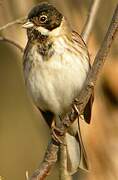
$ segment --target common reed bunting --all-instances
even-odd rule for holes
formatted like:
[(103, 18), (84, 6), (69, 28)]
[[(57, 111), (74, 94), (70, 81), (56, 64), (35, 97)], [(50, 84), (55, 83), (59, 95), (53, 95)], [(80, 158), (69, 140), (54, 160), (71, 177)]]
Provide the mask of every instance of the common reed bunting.
[[(22, 26), (27, 29), (27, 33), (28, 41), (24, 53), (23, 59), (24, 75), (27, 88), (33, 99), (35, 104), (42, 114), (50, 128), (54, 123), (59, 126), (60, 121), (70, 109), (74, 99), (78, 97), (81, 90), (86, 79), (90, 66), (89, 56), (87, 48), (84, 42), (79, 34), (71, 29), (69, 24), (65, 17), (54, 7), (48, 3), (41, 3), (36, 6), (29, 12), (27, 22)], [(79, 124), (77, 119), (68, 130), (66, 134), (67, 155), (68, 155), (67, 161), (67, 165), (69, 174), (75, 173), (79, 168), (84, 169), (88, 169), (88, 162), (84, 146), (82, 141)], [(84, 111), (85, 120), (88, 124), (90, 121), (90, 99)]]

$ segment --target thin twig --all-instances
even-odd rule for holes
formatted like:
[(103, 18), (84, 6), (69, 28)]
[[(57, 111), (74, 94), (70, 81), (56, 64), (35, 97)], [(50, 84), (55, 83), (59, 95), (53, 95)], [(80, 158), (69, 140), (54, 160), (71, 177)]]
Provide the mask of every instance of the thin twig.
[(22, 18), (17, 19), (4, 25), (5, 26), (0, 27), (0, 31), (4, 30), (14, 25), (19, 24), (23, 24), (24, 20), (25, 22), (26, 17), (22, 17)]
[[(109, 28), (105, 38), (99, 51), (96, 56), (95, 61), (90, 72), (89, 73), (88, 77), (87, 82), (86, 82), (82, 92), (78, 100), (77, 106), (81, 114), (82, 113), (83, 113), (84, 108), (88, 101), (88, 100), (90, 97), (93, 86), (96, 82), (98, 74), (101, 69), (102, 68), (107, 56), (114, 39), (116, 36), (118, 29), (118, 6), (117, 6), (113, 17)], [(63, 119), (65, 120), (61, 123), (60, 124), (61, 129), (64, 129), (64, 133), (66, 132), (68, 127), (70, 127), (70, 126), (77, 116), (76, 112), (72, 113), (73, 112), (69, 112), (68, 115), (70, 117)], [(49, 159), (45, 161), (45, 157), (44, 160), (42, 164), (41, 165), (41, 169), (38, 169), (36, 176), (35, 174), (35, 179), (31, 178), (30, 180), (41, 180), (40, 175), (40, 173), (43, 173), (43, 177), (46, 177), (49, 174), (47, 173), (45, 173), (45, 167), (43, 171), (42, 171), (44, 163), (46, 163), (45, 166), (48, 169), (48, 173), (53, 166), (55, 162), (53, 162), (53, 165), (49, 165)], [(56, 153), (58, 152), (59, 146), (56, 147), (56, 152), (55, 150), (55, 146), (53, 150), (53, 142), (52, 140), (50, 145), (52, 148), (53, 153), (53, 157), (56, 161), (57, 154)], [(48, 149), (47, 153), (51, 152), (50, 151), (50, 149)], [(47, 157), (51, 155), (49, 153), (49, 155)], [(63, 123), (64, 121), (64, 125)], [(65, 125), (66, 123), (66, 127)], [(55, 158), (54, 156), (55, 154)], [(43, 179), (45, 178), (41, 178)]]
[(82, 31), (81, 35), (83, 39), (87, 44), (88, 42), (88, 40), (90, 36), (91, 31), (93, 28), (93, 27), (96, 17), (100, 4), (101, 0), (93, 0), (92, 5), (90, 7), (89, 13), (85, 24)]
[(57, 155), (59, 148), (59, 146), (55, 144), (56, 143), (52, 140), (49, 144), (46, 151), (46, 154), (45, 154), (43, 162), (41, 164), (40, 168), (37, 169), (33, 174), (29, 180), (43, 180), (47, 175), (48, 177), (49, 173), (53, 167), (54, 163), (55, 164), (57, 160)]
[[(8, 28), (14, 25), (19, 24), (23, 24), (24, 20), (25, 22), (26, 17), (21, 17), (23, 18), (20, 18), (16, 20), (6, 24), (7, 25), (5, 25), (1, 27), (0, 26), (0, 31), (6, 30)], [(16, 42), (15, 41), (5, 37), (1, 36), (0, 37), (0, 41), (6, 42), (10, 44), (11, 44), (16, 47), (22, 52), (24, 51), (24, 48), (22, 47)]]
[(6, 42), (11, 44), (16, 47), (17, 47), (23, 54), (24, 48), (19, 45), (18, 43), (8, 38), (1, 36), (0, 37), (0, 41)]
[(79, 100), (79, 104), (81, 104), (81, 106), (79, 108), (80, 112), (81, 110), (81, 113), (86, 104), (86, 100), (87, 102), (92, 92), (92, 86), (96, 84), (96, 82), (98, 75), (102, 68), (105, 62), (107, 56), (110, 50), (110, 48), (118, 32), (118, 4), (117, 6), (113, 16), (112, 20), (105, 37), (100, 49), (97, 54), (96, 56), (90, 72), (89, 72), (88, 76), (84, 89), (83, 89), (81, 94), (80, 95)]
[(65, 144), (60, 144), (59, 155), (59, 165), (60, 163), (59, 172), (60, 170), (59, 175), (59, 179), (62, 180), (69, 180), (70, 175), (68, 174), (67, 167), (67, 147), (65, 146), (66, 142), (65, 135), (63, 138), (63, 143)]

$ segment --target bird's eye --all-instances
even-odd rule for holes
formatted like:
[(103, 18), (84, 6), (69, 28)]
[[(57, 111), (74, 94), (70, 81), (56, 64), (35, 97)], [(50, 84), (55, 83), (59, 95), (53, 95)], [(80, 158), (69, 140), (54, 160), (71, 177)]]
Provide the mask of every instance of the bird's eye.
[(45, 23), (47, 20), (47, 16), (46, 15), (42, 15), (41, 17), (40, 15), (40, 21), (41, 23)]

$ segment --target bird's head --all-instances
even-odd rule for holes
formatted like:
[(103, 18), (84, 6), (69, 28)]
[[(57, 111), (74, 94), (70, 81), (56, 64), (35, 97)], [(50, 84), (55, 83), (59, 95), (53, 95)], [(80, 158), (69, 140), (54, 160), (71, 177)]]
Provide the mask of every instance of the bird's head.
[(51, 32), (57, 29), (61, 24), (63, 20), (63, 17), (61, 13), (54, 7), (51, 4), (47, 3), (40, 3), (40, 4), (31, 9), (31, 10), (28, 15), (28, 17), (26, 23), (22, 26), (27, 29), (28, 39), (33, 39), (31, 40), (40, 39), (42, 37), (48, 37), (50, 33)]

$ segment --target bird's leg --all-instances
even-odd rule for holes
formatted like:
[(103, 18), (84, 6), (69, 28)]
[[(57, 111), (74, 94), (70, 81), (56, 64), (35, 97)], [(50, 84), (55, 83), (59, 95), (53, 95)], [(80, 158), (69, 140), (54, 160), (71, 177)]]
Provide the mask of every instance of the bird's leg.
[[(61, 138), (64, 134), (64, 130), (62, 130), (62, 129), (57, 127), (54, 119), (52, 122), (51, 129), (52, 133), (51, 134), (53, 140), (58, 143), (63, 144), (65, 145), (62, 140)], [(60, 117), (59, 116), (59, 118), (60, 118)]]

